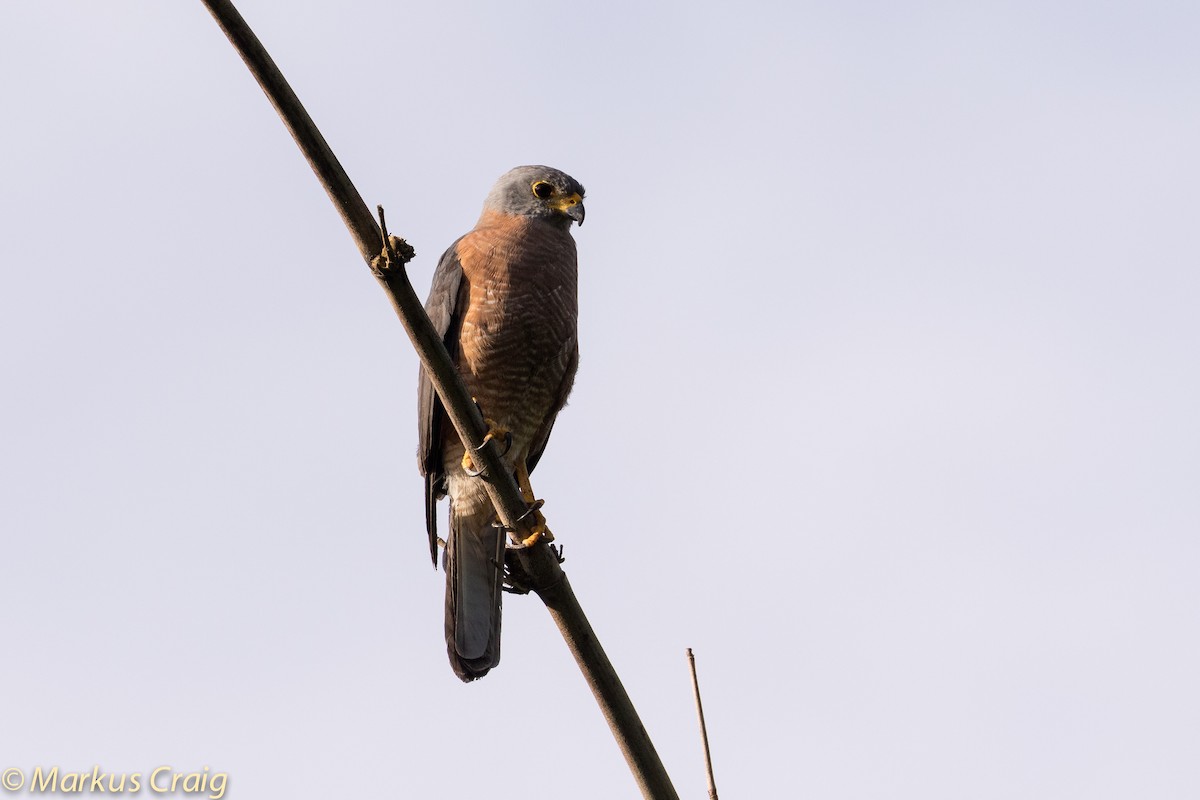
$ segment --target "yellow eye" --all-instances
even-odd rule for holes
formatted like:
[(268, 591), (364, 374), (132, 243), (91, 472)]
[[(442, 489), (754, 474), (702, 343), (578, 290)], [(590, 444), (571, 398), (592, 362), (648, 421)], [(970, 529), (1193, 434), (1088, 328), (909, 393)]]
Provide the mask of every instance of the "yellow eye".
[(532, 184), (532, 191), (534, 195), (540, 199), (545, 199), (551, 196), (554, 191), (552, 185), (544, 181), (537, 181)]

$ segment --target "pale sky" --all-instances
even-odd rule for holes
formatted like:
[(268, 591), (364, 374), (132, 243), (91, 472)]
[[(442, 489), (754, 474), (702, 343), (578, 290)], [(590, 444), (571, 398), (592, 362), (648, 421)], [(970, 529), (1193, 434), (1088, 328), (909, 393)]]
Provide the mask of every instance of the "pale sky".
[[(492, 181), (515, 164), (544, 163), (566, 170), (588, 187), (587, 224), (579, 231), (582, 357), (578, 383), (534, 478), (575, 588), (683, 797), (706, 796), (685, 651), (696, 650), (719, 791), (726, 798), (1049, 800), (1200, 797), (1200, 240), (1200, 7), (1185, 3), (398, 3), (239, 2), (362, 193), (419, 252), (410, 274), (423, 295), (439, 253), (473, 224)], [(502, 664), (481, 682), (463, 686), (448, 669), (442, 639), (443, 576), (429, 567), (416, 462), (416, 355), (330, 204), (251, 77), (199, 2), (76, 2), (0, 4), (0, 71), (4, 93), (0, 322), (0, 608), (0, 768), (147, 773), (161, 765), (229, 774), (226, 798), (635, 798), (636, 786), (547, 612), (535, 598), (506, 598)]]

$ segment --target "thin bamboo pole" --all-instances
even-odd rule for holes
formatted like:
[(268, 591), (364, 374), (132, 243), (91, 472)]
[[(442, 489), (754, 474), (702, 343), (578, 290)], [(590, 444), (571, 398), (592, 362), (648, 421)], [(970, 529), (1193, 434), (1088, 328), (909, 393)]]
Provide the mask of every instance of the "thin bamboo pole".
[[(388, 240), (303, 106), (247, 23), (229, 0), (202, 0), (275, 108), (350, 231), (361, 254), (387, 294), (462, 441), (479, 454), (489, 495), (503, 524), (528, 535), (530, 522), (521, 520), (528, 508), (495, 446), (483, 447), (486, 426), (408, 279), (404, 266), (413, 252), (402, 240)], [(543, 542), (518, 552), (516, 557), (531, 589), (543, 600), (591, 689), (644, 797), (653, 800), (678, 800), (677, 793), (629, 697), (587, 619), (558, 560), (548, 545)]]
[(710, 751), (695, 663), (695, 659), (691, 648), (687, 648), (687, 656), (689, 664), (703, 747), (709, 796), (710, 800), (719, 800), (715, 784)]

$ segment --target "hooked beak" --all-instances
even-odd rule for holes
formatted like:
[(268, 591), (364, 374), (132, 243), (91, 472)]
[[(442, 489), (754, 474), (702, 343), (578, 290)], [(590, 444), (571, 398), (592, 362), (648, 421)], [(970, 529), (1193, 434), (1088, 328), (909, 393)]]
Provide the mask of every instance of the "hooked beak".
[(558, 210), (580, 225), (584, 224), (585, 210), (583, 203), (583, 198), (577, 193), (572, 193), (571, 195), (563, 197), (557, 204)]

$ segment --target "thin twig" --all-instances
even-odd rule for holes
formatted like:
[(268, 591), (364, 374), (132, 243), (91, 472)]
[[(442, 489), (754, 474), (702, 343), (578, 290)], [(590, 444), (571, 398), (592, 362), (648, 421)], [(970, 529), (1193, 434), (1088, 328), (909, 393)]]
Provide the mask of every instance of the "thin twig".
[(715, 784), (709, 745), (695, 663), (695, 659), (691, 648), (687, 648), (687, 655), (689, 664), (703, 747), (708, 787), (708, 793), (710, 800), (719, 800)]
[[(496, 446), (483, 447), (486, 425), (417, 297), (404, 268), (413, 251), (400, 239), (386, 242), (362, 199), (311, 119), (260, 42), (229, 0), (203, 0), (281, 117), (349, 229), (360, 252), (384, 288), (464, 445), (476, 449), (485, 469), (484, 484), (503, 524), (528, 535), (530, 522), (519, 522), (528, 509)], [(515, 553), (533, 589), (546, 605), (592, 691), (644, 797), (654, 800), (679, 800), (671, 781), (627, 693), (588, 622), (554, 553), (544, 541)]]

